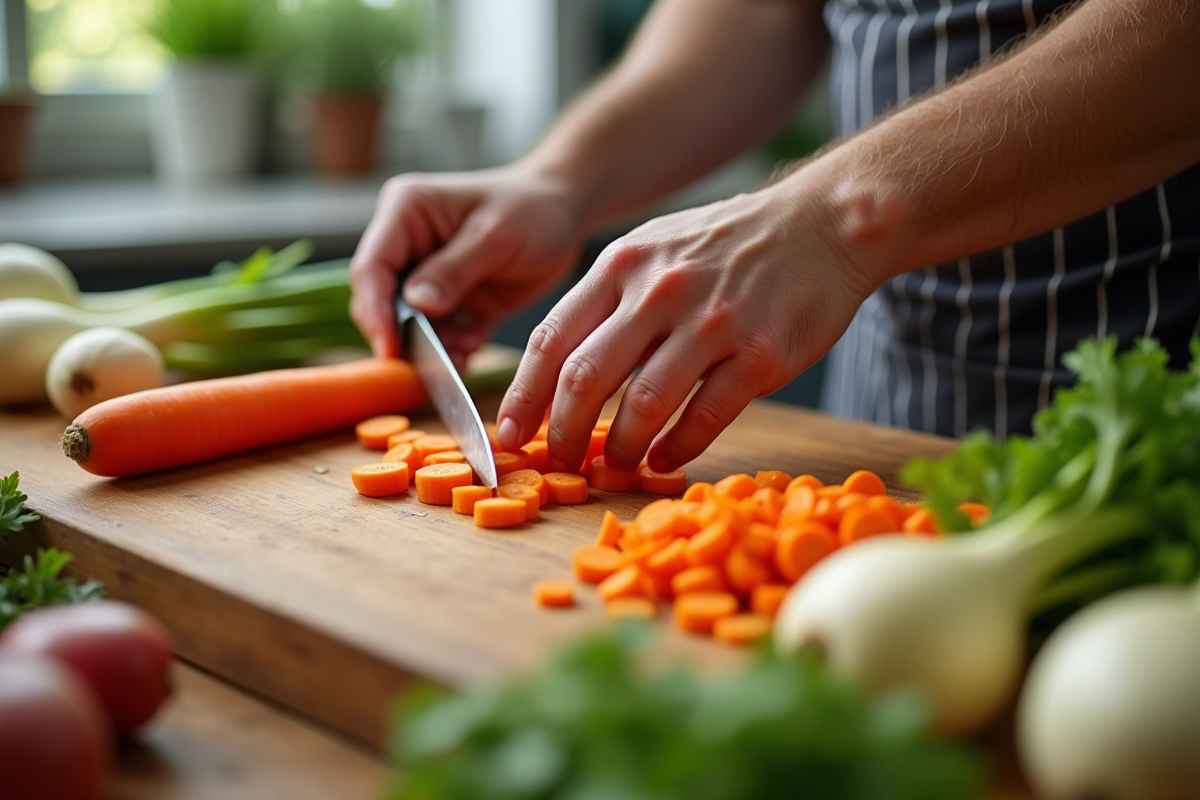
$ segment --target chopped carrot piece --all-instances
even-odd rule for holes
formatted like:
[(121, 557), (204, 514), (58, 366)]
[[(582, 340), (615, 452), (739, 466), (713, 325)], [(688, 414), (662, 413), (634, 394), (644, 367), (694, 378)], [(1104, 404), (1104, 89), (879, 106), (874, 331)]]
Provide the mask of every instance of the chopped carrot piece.
[(865, 504), (870, 495), (854, 492), (849, 492), (833, 499), (834, 506), (839, 512), (843, 513), (847, 510), (857, 505)]
[(624, 527), (614, 512), (610, 510), (606, 510), (603, 517), (597, 539), (595, 544), (613, 547), (621, 537)]
[(837, 540), (832, 530), (818, 522), (810, 520), (790, 527), (781, 532), (776, 552), (776, 567), (780, 575), (792, 582), (799, 580), (808, 570), (822, 559), (837, 549)]
[(777, 614), (790, 589), (789, 585), (774, 583), (765, 583), (755, 586), (751, 594), (750, 607), (752, 612), (773, 619)]
[(501, 477), (513, 472), (524, 470), (528, 468), (529, 456), (523, 451), (516, 451), (514, 452), (498, 452), (494, 454), (494, 458), (497, 476)]
[(700, 502), (713, 498), (713, 485), (705, 482), (697, 482), (688, 487), (684, 493), (682, 500), (692, 502)]
[(921, 535), (936, 535), (938, 531), (936, 518), (931, 509), (922, 507), (915, 511), (905, 519), (901, 526), (902, 530), (907, 533)]
[(683, 536), (689, 536), (699, 530), (699, 523), (682, 513), (685, 508), (679, 502), (669, 498), (663, 498), (652, 502), (641, 509), (634, 519), (642, 535), (647, 538), (657, 538)]
[(748, 498), (742, 501), (742, 506), (748, 511), (751, 518), (759, 522), (776, 525), (783, 508), (784, 500), (783, 494), (773, 487), (764, 487), (759, 489)]
[(586, 479), (581, 476), (570, 473), (553, 472), (543, 475), (548, 486), (549, 502), (560, 504), (576, 504), (585, 502), (588, 498), (588, 488)]
[(838, 506), (837, 502), (841, 496), (818, 497), (817, 501), (809, 518), (820, 522), (834, 529), (839, 526), (844, 509)]
[(546, 441), (548, 437), (549, 419), (549, 413), (548, 411), (543, 421), (539, 427), (533, 438), (536, 441)]
[(922, 508), (921, 504), (916, 502), (896, 502), (896, 510), (901, 523), (902, 523), (915, 513)]
[(671, 576), (649, 573), (643, 567), (641, 580), (646, 595), (652, 598), (669, 602), (674, 598)]
[(601, 418), (596, 421), (593, 430), (595, 431), (599, 431), (607, 433), (610, 429), (614, 418)]
[(627, 550), (624, 550), (622, 554), (622, 566), (626, 566), (632, 564), (643, 565), (648, 558), (671, 543), (677, 540), (659, 539), (654, 540), (648, 540)]
[(906, 514), (900, 503), (886, 495), (876, 495), (868, 497), (864, 504), (866, 507), (879, 510), (889, 515), (893, 522), (894, 526), (893, 531), (899, 531)]
[(747, 645), (764, 638), (770, 634), (772, 623), (769, 617), (751, 613), (744, 613), (721, 617), (714, 621), (712, 630), (714, 638), (724, 643), (739, 646)]
[(590, 435), (589, 443), (580, 472), (585, 476), (590, 474), (593, 462), (596, 457), (603, 455), (606, 440), (608, 433), (607, 429), (603, 430), (599, 430), (593, 429)]
[(572, 562), (574, 573), (578, 580), (588, 583), (598, 583), (620, 569), (621, 553), (614, 548), (601, 545), (583, 545), (575, 548), (572, 555)]
[(403, 443), (412, 443), (428, 434), (428, 432), (420, 429), (411, 429), (388, 436), (388, 447), (390, 448)]
[(603, 491), (623, 492), (635, 490), (640, 483), (637, 471), (620, 470), (606, 464), (603, 454), (592, 459), (591, 467), (588, 474), (588, 484), (593, 488)]
[(644, 562), (644, 569), (650, 574), (670, 577), (689, 567), (684, 550), (688, 540), (680, 538), (671, 541), (661, 548), (650, 555)]
[(834, 484), (821, 487), (815, 490), (818, 499), (827, 498), (835, 500), (845, 495), (848, 492), (844, 485), (838, 484)]
[(858, 493), (870, 495), (881, 495), (886, 494), (886, 487), (880, 476), (869, 470), (858, 470), (851, 474), (842, 484), (847, 492)]
[(526, 484), (501, 484), (497, 490), (497, 496), (507, 498), (519, 500), (526, 504), (526, 520), (532, 520), (538, 518), (541, 503), (538, 491)]
[(499, 477), (499, 485), (518, 484), (526, 485), (538, 492), (541, 505), (545, 505), (549, 500), (549, 487), (543, 476), (533, 469), (525, 469), (510, 472)]
[(448, 435), (440, 434), (428, 434), (413, 441), (413, 443), (420, 456), (422, 463), (427, 456), (436, 453), (459, 449), (454, 439)]
[(618, 597), (607, 603), (605, 609), (607, 617), (611, 619), (654, 619), (658, 613), (658, 606), (651, 600), (644, 597)]
[(424, 459), (422, 466), (428, 466), (432, 464), (445, 463), (466, 463), (465, 455), (460, 450), (448, 450), (427, 455)]
[(548, 471), (549, 467), (549, 454), (548, 443), (543, 440), (536, 440), (523, 445), (520, 449), (528, 455), (528, 463), (527, 468), (535, 470), (540, 473)]
[(742, 546), (736, 544), (726, 557), (724, 565), (728, 581), (733, 590), (740, 594), (749, 595), (756, 585), (769, 582), (773, 577), (771, 568), (766, 564), (750, 556)]
[(812, 515), (817, 502), (816, 490), (812, 487), (807, 485), (801, 485), (789, 491), (785, 496), (785, 501), (776, 524), (780, 527), (786, 527), (809, 519)]
[(386, 462), (395, 461), (401, 461), (407, 464), (410, 474), (414, 474), (416, 470), (422, 465), (416, 461), (418, 455), (413, 443), (399, 443), (389, 448), (385, 453), (381, 460)]
[(517, 526), (525, 522), (528, 506), (525, 501), (504, 497), (495, 497), (478, 500), (475, 504), (473, 516), (475, 525), (479, 527), (490, 528), (504, 528)]
[(385, 497), (405, 492), (409, 484), (409, 476), (407, 464), (400, 462), (380, 462), (354, 467), (351, 471), (351, 479), (355, 488), (360, 494), (370, 497)]
[(814, 490), (822, 488), (824, 485), (822, 481), (810, 474), (802, 474), (792, 479), (784, 491), (785, 495), (789, 495), (793, 491), (802, 486), (806, 486)]
[(467, 515), (473, 515), (476, 502), (493, 497), (494, 493), (492, 489), (482, 486), (472, 484), (468, 485), (456, 486), (451, 490), (452, 500), (451, 505), (454, 512)]
[(848, 545), (871, 536), (898, 532), (895, 518), (887, 511), (868, 507), (864, 505), (859, 505), (847, 509), (839, 522), (838, 533), (839, 540), (842, 545)]
[(977, 527), (984, 524), (990, 516), (991, 511), (987, 506), (981, 503), (970, 501), (961, 503), (958, 507), (958, 510), (965, 514), (970, 520), (973, 526)]
[(779, 470), (770, 470), (766, 471), (759, 471), (755, 476), (754, 480), (761, 487), (770, 487), (781, 493), (785, 492), (792, 480), (791, 476), (784, 472)]
[(740, 545), (753, 557), (763, 561), (770, 561), (774, 556), (778, 539), (778, 533), (774, 526), (753, 521), (747, 528), (740, 541)]
[(682, 595), (675, 600), (673, 618), (676, 626), (683, 631), (702, 634), (711, 633), (716, 620), (733, 615), (738, 611), (738, 599), (731, 593), (719, 591), (698, 591)]
[(574, 604), (574, 587), (569, 581), (553, 579), (546, 579), (535, 582), (533, 592), (535, 601), (538, 605), (547, 608), (560, 608), (569, 607)]
[(719, 569), (712, 565), (704, 565), (696, 567), (690, 567), (672, 576), (671, 585), (673, 592), (677, 596), (699, 591), (724, 591), (727, 587), (726, 581)]
[(410, 424), (409, 418), (401, 415), (382, 415), (369, 418), (358, 423), (355, 428), (356, 436), (363, 445), (369, 449), (383, 451), (389, 448), (388, 438), (395, 434), (401, 433), (409, 428)]
[(454, 487), (471, 485), (473, 481), (473, 472), (467, 464), (438, 464), (422, 467), (415, 472), (415, 480), (418, 499), (425, 504), (448, 506), (452, 505), (452, 491)]
[(597, 591), (602, 600), (607, 601), (622, 597), (645, 597), (645, 591), (641, 580), (642, 574), (641, 568), (635, 564), (622, 567), (602, 581), (597, 587)]
[(684, 493), (687, 482), (686, 472), (680, 470), (664, 473), (655, 472), (648, 467), (643, 467), (638, 472), (640, 487), (645, 492), (661, 495), (678, 495)]
[(719, 521), (711, 524), (689, 539), (685, 548), (685, 555), (689, 564), (696, 566), (707, 564), (715, 564), (723, 560), (733, 546), (736, 538), (729, 524)]
[(645, 542), (647, 538), (642, 535), (640, 529), (635, 522), (624, 526), (616, 546), (623, 551), (629, 551)]
[(752, 495), (760, 487), (749, 474), (740, 473), (725, 477), (714, 484), (714, 494), (736, 500), (740, 500)]

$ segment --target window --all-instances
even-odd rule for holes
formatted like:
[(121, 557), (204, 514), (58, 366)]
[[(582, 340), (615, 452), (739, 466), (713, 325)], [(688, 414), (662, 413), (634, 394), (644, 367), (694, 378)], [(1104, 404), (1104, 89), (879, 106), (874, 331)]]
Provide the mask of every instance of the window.
[(158, 0), (26, 0), (28, 41), (29, 79), (33, 89), (42, 93), (81, 92), (135, 92), (148, 90), (160, 76), (166, 57), (158, 44), (141, 32), (141, 24), (154, 10)]

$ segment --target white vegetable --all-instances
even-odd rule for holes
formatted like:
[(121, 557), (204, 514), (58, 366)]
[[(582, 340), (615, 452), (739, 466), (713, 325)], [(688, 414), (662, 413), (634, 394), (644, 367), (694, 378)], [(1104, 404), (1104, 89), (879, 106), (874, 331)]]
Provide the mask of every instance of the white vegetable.
[(1034, 577), (1021, 561), (989, 547), (978, 546), (980, 539), (969, 537), (945, 540), (903, 536), (879, 536), (858, 543), (821, 561), (792, 589), (779, 612), (775, 627), (776, 644), (785, 652), (809, 645), (819, 649), (834, 670), (880, 690), (898, 686), (919, 686), (933, 703), (935, 729), (952, 734), (974, 731), (991, 718), (1015, 688), (1022, 664), (1025, 623), (1021, 611)]
[(86, 328), (86, 324), (69, 313), (60, 313), (60, 309), (71, 309), (60, 304), (45, 300), (26, 298), (0, 300), (0, 404), (17, 404), (37, 402), (45, 399), (45, 374), (48, 363), (56, 350), (70, 336)]
[(18, 243), (0, 243), (0, 299), (11, 298), (38, 298), (73, 304), (79, 295), (78, 285), (73, 275), (59, 259), (47, 252), (38, 248)]
[(1084, 797), (1111, 800), (1193, 800), (1200, 797), (1200, 589), (1158, 586), (1122, 592), (1081, 610), (1052, 635), (1033, 663), (1018, 709), (1018, 743), (1023, 764), (1039, 796), (1051, 800), (1073, 800)]
[(46, 393), (55, 409), (69, 419), (73, 419), (90, 406), (108, 399), (163, 385), (163, 359), (157, 348), (144, 337), (122, 328), (99, 327), (86, 330), (69, 337), (55, 352), (46, 371)]

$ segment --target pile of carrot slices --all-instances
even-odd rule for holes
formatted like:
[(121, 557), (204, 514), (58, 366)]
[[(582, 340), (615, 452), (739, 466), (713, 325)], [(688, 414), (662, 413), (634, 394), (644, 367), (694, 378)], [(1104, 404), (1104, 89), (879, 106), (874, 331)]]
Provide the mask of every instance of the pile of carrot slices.
[[(623, 522), (610, 510), (605, 513), (595, 543), (576, 548), (572, 560), (576, 580), (596, 586), (610, 616), (655, 617), (663, 604), (670, 605), (673, 623), (684, 632), (711, 636), (727, 644), (744, 645), (769, 634), (774, 618), (791, 585), (829, 554), (869, 537), (886, 534), (937, 535), (929, 510), (888, 497), (883, 481), (872, 471), (858, 470), (839, 484), (827, 486), (810, 474), (793, 477), (777, 470), (731, 475), (715, 483), (693, 483), (679, 499), (665, 498), (648, 503), (631, 521)], [(536, 601), (550, 608), (562, 605), (557, 586), (535, 586)]]

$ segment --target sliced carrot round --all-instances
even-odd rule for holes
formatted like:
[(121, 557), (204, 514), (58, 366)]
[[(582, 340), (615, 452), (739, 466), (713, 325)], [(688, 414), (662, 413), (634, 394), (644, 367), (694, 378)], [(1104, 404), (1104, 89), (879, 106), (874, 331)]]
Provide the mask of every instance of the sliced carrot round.
[(636, 564), (622, 567), (599, 583), (597, 590), (599, 596), (607, 602), (620, 597), (643, 597), (645, 593), (642, 581), (642, 570)]
[(847, 545), (872, 536), (899, 532), (895, 517), (888, 511), (861, 505), (857, 505), (846, 510), (839, 523), (838, 532), (840, 544)]
[(475, 504), (473, 514), (475, 526), (486, 528), (508, 528), (523, 524), (526, 520), (528, 505), (524, 501), (503, 497), (494, 497), (479, 500)]
[(541, 504), (540, 496), (534, 488), (523, 484), (503, 484), (497, 488), (497, 496), (519, 500), (526, 504), (526, 520), (532, 520), (538, 518), (539, 508)]
[(472, 484), (453, 487), (451, 491), (452, 499), (452, 509), (459, 514), (473, 515), (475, 504), (480, 500), (490, 498), (494, 496), (493, 490), (487, 487)]
[(369, 449), (382, 451), (387, 449), (389, 437), (407, 430), (411, 424), (409, 418), (401, 415), (382, 415), (369, 418), (358, 423), (355, 428), (356, 435), (360, 442)]
[(687, 632), (705, 634), (711, 633), (717, 619), (734, 615), (738, 610), (738, 600), (733, 594), (721, 591), (699, 591), (681, 595), (674, 601), (673, 618), (677, 628)]
[(599, 545), (581, 545), (572, 552), (572, 564), (575, 576), (579, 580), (586, 583), (598, 583), (617, 571), (621, 564), (621, 554), (616, 548)]
[(555, 579), (546, 579), (535, 582), (533, 589), (533, 595), (536, 603), (540, 606), (548, 608), (560, 608), (569, 607), (574, 604), (574, 585), (568, 581)]
[(682, 495), (687, 487), (687, 474), (682, 470), (676, 470), (665, 473), (656, 472), (648, 467), (643, 467), (638, 472), (640, 487), (645, 492), (661, 495)]
[(452, 491), (454, 487), (473, 484), (473, 472), (467, 464), (448, 463), (424, 466), (416, 471), (415, 478), (418, 500), (426, 504), (448, 506), (452, 505), (453, 498)]
[(748, 525), (739, 542), (740, 546), (744, 548), (749, 555), (762, 561), (770, 561), (774, 556), (778, 539), (778, 533), (776, 527), (763, 523), (755, 522)]
[(388, 437), (388, 447), (389, 449), (399, 444), (408, 443), (412, 443), (425, 436), (429, 435), (427, 431), (419, 429), (413, 429), (409, 429), (392, 435)]
[(623, 533), (624, 527), (615, 513), (610, 510), (606, 510), (603, 517), (597, 537), (596, 545), (616, 546)]
[(549, 470), (549, 454), (548, 443), (543, 440), (534, 440), (522, 446), (520, 449), (527, 454), (528, 458), (527, 468), (542, 473)]
[(958, 510), (963, 513), (970, 519), (973, 526), (977, 527), (983, 525), (987, 521), (990, 516), (991, 511), (987, 506), (981, 503), (972, 501), (967, 501), (959, 504)]
[(728, 587), (720, 570), (711, 564), (695, 567), (690, 567), (673, 576), (671, 582), (672, 591), (677, 597), (694, 592), (707, 591), (724, 591)]
[(645, 597), (618, 597), (606, 603), (605, 607), (606, 615), (611, 619), (654, 619), (658, 613), (658, 605), (652, 600)]
[(645, 541), (640, 544), (622, 552), (622, 565), (628, 565), (633, 564), (642, 565), (654, 554), (663, 549), (673, 540), (663, 539), (654, 539)]
[(589, 443), (580, 472), (585, 476), (590, 473), (594, 459), (603, 454), (608, 433), (607, 429), (603, 430), (593, 429), (590, 435)]
[(465, 454), (458, 450), (449, 450), (435, 453), (431, 453), (424, 458), (422, 466), (427, 466), (440, 463), (466, 463)]
[(725, 477), (714, 484), (714, 494), (736, 500), (740, 500), (750, 496), (760, 487), (749, 474), (740, 473)]
[(531, 468), (527, 468), (500, 475), (498, 481), (500, 485), (519, 484), (528, 486), (539, 493), (539, 502), (544, 506), (549, 500), (549, 487), (542, 474)]
[(644, 567), (647, 572), (656, 575), (673, 576), (689, 567), (685, 552), (687, 540), (679, 538), (671, 541), (665, 546), (649, 555), (644, 562)]
[(525, 451), (503, 452), (494, 453), (494, 459), (497, 477), (501, 477), (514, 472), (527, 469), (529, 461), (529, 455)]
[(390, 447), (385, 453), (381, 459), (383, 461), (402, 461), (408, 464), (410, 475), (414, 473), (422, 464), (417, 462), (418, 454), (413, 444), (409, 443), (399, 443)]
[(589, 486), (601, 491), (624, 492), (631, 491), (639, 487), (638, 472), (618, 469), (607, 465), (603, 455), (593, 458), (587, 479)]
[(696, 482), (687, 488), (683, 495), (683, 501), (700, 502), (713, 498), (713, 485), (706, 482)]
[(714, 638), (723, 643), (740, 646), (751, 644), (770, 635), (772, 622), (769, 617), (751, 613), (742, 613), (718, 618), (714, 620), (712, 630)]
[(938, 531), (936, 518), (931, 509), (922, 507), (910, 514), (901, 525), (901, 529), (907, 533), (919, 535), (936, 535)]
[(770, 618), (774, 618), (790, 590), (790, 586), (776, 583), (763, 583), (755, 587), (751, 593), (750, 608), (753, 613)]
[(413, 441), (414, 446), (418, 452), (423, 463), (426, 457), (435, 453), (459, 449), (454, 439), (448, 435), (440, 434), (428, 434)]
[(837, 541), (833, 532), (827, 527), (815, 521), (810, 520), (790, 527), (781, 532), (776, 552), (776, 567), (780, 575), (789, 581), (796, 582), (815, 564), (837, 549)]
[(588, 487), (586, 478), (572, 473), (553, 472), (543, 475), (548, 485), (550, 503), (565, 504), (576, 504), (585, 502), (588, 498)]
[(689, 563), (694, 566), (717, 563), (724, 559), (732, 547), (735, 541), (735, 537), (729, 525), (721, 520), (709, 525), (688, 540), (685, 550), (685, 555)]
[(863, 469), (854, 472), (841, 484), (847, 492), (859, 493), (869, 495), (879, 495), (886, 494), (886, 486), (880, 477), (872, 471)]
[(406, 492), (409, 483), (408, 465), (402, 462), (378, 462), (354, 467), (351, 471), (352, 484), (361, 495), (372, 497), (384, 497)]
[(771, 567), (748, 554), (744, 547), (737, 543), (731, 550), (724, 563), (725, 574), (732, 589), (739, 594), (748, 595), (758, 585), (770, 581), (772, 577)]
[(821, 488), (825, 485), (821, 480), (810, 474), (802, 474), (792, 479), (784, 491), (785, 495), (789, 494), (794, 490), (802, 486), (806, 486), (814, 490)]
[(755, 482), (761, 487), (768, 487), (773, 488), (780, 493), (784, 492), (792, 481), (792, 477), (785, 472), (778, 470), (758, 471), (754, 478)]

